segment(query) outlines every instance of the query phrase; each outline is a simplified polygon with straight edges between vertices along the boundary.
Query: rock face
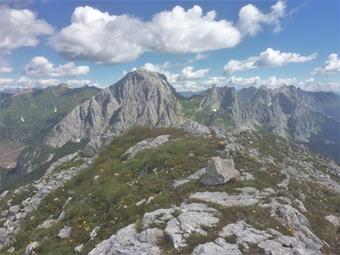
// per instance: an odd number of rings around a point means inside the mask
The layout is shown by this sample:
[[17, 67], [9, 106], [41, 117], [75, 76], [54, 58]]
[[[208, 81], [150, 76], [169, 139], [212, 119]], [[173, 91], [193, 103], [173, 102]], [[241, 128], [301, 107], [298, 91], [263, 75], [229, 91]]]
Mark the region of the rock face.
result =
[[156, 148], [161, 145], [169, 141], [169, 135], [162, 135], [152, 139], [154, 138], [144, 140], [139, 142], [133, 146], [128, 149], [122, 156], [122, 158], [129, 160], [133, 158], [137, 153], [145, 150], [150, 149]]
[[229, 181], [230, 179], [239, 177], [240, 175], [238, 171], [234, 168], [234, 163], [232, 159], [222, 159], [219, 157], [212, 157], [209, 161], [206, 168], [206, 172], [204, 176], [201, 178], [201, 182], [205, 185], [216, 185], [223, 184]]
[[115, 84], [102, 91], [97, 95], [89, 100], [78, 106], [59, 123], [55, 126], [49, 135], [46, 142], [50, 147], [60, 147], [73, 140], [88, 138], [91, 140], [102, 141], [107, 140], [111, 137], [120, 134], [125, 131], [134, 126], [165, 127], [177, 122], [178, 118], [176, 111], [177, 107], [176, 92], [167, 81], [166, 77], [160, 74], [142, 69], [137, 70], [129, 73], [122, 79]]
[[276, 89], [269, 89], [265, 87], [256, 88], [248, 88], [237, 91], [233, 88], [223, 87], [222, 88], [214, 87], [208, 90], [202, 98], [201, 104], [202, 108], [205, 112], [213, 112], [214, 117], [211, 121], [215, 124], [222, 125], [217, 120], [223, 119], [223, 127], [241, 129], [255, 129], [260, 126], [269, 131], [277, 135], [285, 137], [290, 137], [300, 142], [305, 142], [313, 149], [319, 152], [325, 153], [333, 157], [336, 161], [340, 162], [340, 138], [338, 130], [340, 129], [340, 115], [337, 110], [340, 106], [339, 96], [335, 94], [323, 92], [307, 92], [292, 86], [284, 86]]

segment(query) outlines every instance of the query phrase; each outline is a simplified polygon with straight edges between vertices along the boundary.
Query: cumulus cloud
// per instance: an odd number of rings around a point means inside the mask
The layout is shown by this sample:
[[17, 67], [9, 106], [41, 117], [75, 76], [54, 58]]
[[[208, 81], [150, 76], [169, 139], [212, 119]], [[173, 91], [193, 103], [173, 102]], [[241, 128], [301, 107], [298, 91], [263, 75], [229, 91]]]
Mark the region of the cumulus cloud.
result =
[[239, 20], [237, 26], [240, 32], [245, 36], [253, 36], [257, 34], [262, 29], [263, 25], [270, 25], [274, 26], [274, 32], [278, 32], [282, 30], [280, 20], [285, 16], [286, 12], [286, 5], [283, 1], [279, 1], [271, 7], [271, 11], [265, 14], [255, 6], [252, 4], [248, 4], [242, 7], [239, 12]]
[[337, 54], [334, 53], [329, 55], [327, 60], [326, 60], [324, 65], [320, 67], [315, 68], [312, 73], [314, 75], [331, 75], [340, 72], [340, 59]]
[[325, 81], [327, 82], [318, 81], [312, 78], [304, 80], [299, 80], [295, 77], [289, 78], [279, 78], [275, 76], [270, 77], [266, 79], [262, 79], [261, 77], [257, 76], [247, 78], [239, 77], [232, 76], [224, 80], [222, 85], [226, 86], [235, 87], [239, 89], [250, 87], [254, 87], [258, 88], [262, 86], [272, 89], [276, 89], [283, 86], [288, 86], [292, 85], [308, 91], [333, 91], [340, 92], [340, 82], [331, 82]]
[[83, 75], [88, 73], [90, 69], [88, 66], [77, 66], [72, 62], [67, 63], [63, 65], [60, 65], [56, 66], [52, 63], [46, 58], [41, 56], [36, 56], [38, 57], [35, 57], [25, 66], [24, 71], [25, 75], [31, 76], [42, 77], [51, 77], [72, 76], [76, 76]]
[[204, 77], [208, 73], [210, 69], [200, 69], [196, 71], [193, 70], [195, 69], [191, 66], [189, 66], [184, 68], [183, 68], [181, 72], [181, 77], [185, 80], [191, 80], [200, 79]]
[[154, 64], [150, 63], [146, 63], [141, 67], [150, 71], [158, 72], [163, 74], [166, 76], [169, 83], [176, 88], [177, 91], [196, 91], [201, 89], [201, 85], [200, 83], [206, 76], [210, 69], [201, 69], [195, 70], [194, 67], [190, 66], [185, 67], [177, 73], [173, 73], [168, 70], [171, 66], [169, 62], [164, 62], [163, 64], [159, 65]]
[[[163, 11], [155, 14], [151, 20], [145, 21], [129, 15], [113, 15], [88, 6], [75, 8], [71, 18], [71, 24], [63, 28], [50, 39], [50, 44], [60, 53], [70, 59], [78, 59], [94, 61], [100, 63], [125, 63], [135, 60], [142, 54], [146, 52], [196, 53], [233, 47], [240, 43], [241, 38], [249, 34], [253, 35], [259, 31], [264, 24], [278, 26], [280, 18], [284, 16], [285, 4], [280, 1], [273, 5], [270, 14], [264, 14], [251, 4], [241, 8], [238, 26], [225, 19], [218, 19], [215, 10], [204, 13], [201, 7], [196, 5], [186, 10], [178, 5], [169, 11]], [[246, 12], [251, 8], [255, 8], [260, 18], [248, 17]], [[256, 29], [250, 29], [253, 25]], [[205, 55], [198, 55], [199, 58]]]
[[77, 80], [71, 79], [67, 80], [51, 79], [33, 79], [26, 76], [22, 76], [18, 78], [0, 78], [0, 89], [27, 88], [32, 88], [39, 87], [44, 88], [52, 86], [56, 86], [62, 83], [66, 83], [69, 87], [81, 87], [86, 85], [93, 86], [100, 86], [100, 85], [97, 81], [93, 80]]
[[49, 35], [53, 33], [53, 29], [46, 21], [38, 19], [35, 13], [29, 10], [25, 9], [13, 9], [4, 5], [0, 6], [0, 72], [10, 72], [12, 69], [5, 60], [5, 57], [11, 53], [11, 51], [17, 48], [26, 46], [28, 47], [32, 47], [36, 46], [39, 42], [38, 37], [41, 35]]
[[316, 52], [310, 55], [304, 56], [297, 53], [286, 52], [282, 52], [278, 50], [275, 50], [271, 48], [267, 48], [266, 50], [262, 52], [257, 56], [253, 56], [247, 59], [243, 60], [230, 60], [224, 67], [224, 71], [228, 74], [234, 73], [234, 72], [247, 70], [254, 69], [262, 67], [276, 67], [286, 65], [290, 63], [300, 63], [307, 62], [313, 60], [317, 57]]

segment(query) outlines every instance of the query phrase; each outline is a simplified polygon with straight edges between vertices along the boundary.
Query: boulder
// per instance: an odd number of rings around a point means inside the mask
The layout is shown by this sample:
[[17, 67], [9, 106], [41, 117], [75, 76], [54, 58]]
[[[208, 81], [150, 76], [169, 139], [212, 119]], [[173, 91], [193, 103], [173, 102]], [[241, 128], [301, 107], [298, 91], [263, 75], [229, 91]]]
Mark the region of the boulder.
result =
[[235, 169], [233, 159], [222, 159], [219, 157], [212, 157], [208, 162], [205, 175], [201, 178], [201, 182], [205, 185], [218, 185], [223, 184], [234, 178], [240, 177], [240, 173]]
[[24, 255], [26, 255], [37, 254], [34, 251], [35, 249], [39, 247], [39, 243], [36, 241], [35, 241], [31, 243], [26, 247]]
[[64, 239], [69, 238], [71, 233], [72, 228], [68, 226], [64, 226], [64, 228], [63, 228], [59, 231], [58, 236], [59, 238]]

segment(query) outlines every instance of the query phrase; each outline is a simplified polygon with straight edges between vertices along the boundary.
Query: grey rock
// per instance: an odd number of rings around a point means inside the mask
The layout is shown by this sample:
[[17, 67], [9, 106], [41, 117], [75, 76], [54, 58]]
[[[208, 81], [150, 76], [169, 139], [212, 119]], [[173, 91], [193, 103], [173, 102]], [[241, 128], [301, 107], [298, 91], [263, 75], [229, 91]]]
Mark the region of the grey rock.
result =
[[148, 243], [156, 245], [157, 244], [164, 238], [164, 232], [158, 228], [148, 228], [150, 229], [146, 229], [137, 235], [137, 238], [140, 242], [144, 243]]
[[59, 238], [64, 239], [65, 239], [70, 237], [72, 228], [69, 226], [65, 226], [59, 231], [58, 236]]
[[169, 141], [169, 135], [161, 135], [155, 138], [152, 138], [141, 141], [136, 144], [128, 149], [122, 156], [122, 158], [129, 160], [133, 158], [136, 154], [140, 152], [148, 149], [152, 149], [156, 148], [161, 145]]
[[159, 209], [152, 212], [145, 213], [142, 220], [142, 224], [144, 229], [145, 229], [154, 224], [163, 224], [173, 218], [173, 215], [172, 215], [175, 211], [175, 209], [173, 208], [165, 209], [161, 208], [163, 209]]
[[138, 239], [138, 235], [134, 224], [131, 224], [124, 228], [118, 231], [118, 232], [107, 239], [97, 244], [95, 248], [89, 252], [89, 255], [104, 255], [102, 254], [110, 255], [114, 255], [118, 254], [125, 255], [129, 255], [133, 254], [138, 255], [157, 255], [161, 254], [160, 248], [156, 246], [156, 244], [147, 242], [150, 240], [141, 238], [141, 240]]
[[196, 135], [210, 135], [211, 133], [210, 129], [208, 127], [201, 124], [193, 120], [187, 120], [183, 123], [181, 123], [176, 126], [191, 134]]
[[36, 241], [35, 241], [31, 243], [26, 247], [24, 255], [30, 255], [37, 254], [34, 251], [35, 249], [39, 247], [39, 243]]
[[208, 162], [205, 175], [201, 178], [201, 182], [205, 185], [216, 185], [223, 184], [227, 182], [231, 179], [234, 179], [240, 176], [239, 172], [235, 169], [233, 160], [231, 159], [222, 159], [219, 157], [212, 157]]
[[46, 220], [41, 224], [37, 227], [42, 228], [48, 229], [54, 225], [57, 221], [58, 220], [52, 219], [48, 219]]
[[59, 123], [54, 127], [47, 140], [48, 145], [54, 147], [60, 147], [72, 139], [77, 139], [90, 138], [90, 140], [97, 139], [101, 137], [108, 139], [138, 125], [142, 126], [161, 127], [170, 126], [178, 121], [178, 117], [176, 113], [177, 104], [175, 91], [167, 81], [166, 77], [160, 74], [142, 69], [137, 70], [129, 73], [122, 79], [115, 84], [103, 90], [94, 97], [78, 106]]
[[310, 229], [310, 224], [308, 219], [301, 213], [290, 205], [286, 204], [281, 204], [274, 201], [271, 205], [272, 209], [271, 210], [272, 216], [278, 220], [283, 224], [293, 229], [294, 229], [294, 235], [300, 239], [306, 246], [306, 247], [311, 249], [318, 250], [323, 247], [323, 243]]
[[248, 245], [253, 245], [257, 244], [262, 241], [271, 238], [272, 236], [265, 231], [259, 230], [256, 229], [251, 227], [243, 221], [238, 221], [240, 222], [233, 223], [226, 226], [220, 231], [219, 235], [222, 237], [229, 237], [235, 235], [239, 241]]
[[202, 235], [207, 235], [206, 229], [214, 227], [219, 221], [218, 217], [219, 213], [216, 209], [206, 206], [208, 205], [197, 203], [190, 204], [183, 204], [177, 209], [181, 212], [177, 218], [174, 218], [169, 221], [164, 231], [169, 237], [175, 249], [179, 249], [187, 245], [186, 239], [190, 237], [194, 233]]
[[81, 253], [82, 249], [84, 245], [85, 244], [81, 244], [77, 246], [74, 248], [75, 253], [76, 252], [77, 253]]
[[100, 227], [99, 226], [95, 226], [92, 230], [90, 234], [90, 236], [91, 240], [95, 238], [97, 236], [100, 229]]
[[238, 190], [242, 192], [239, 194], [233, 194], [229, 195], [228, 193], [224, 192], [208, 192], [210, 191], [202, 192], [198, 192], [193, 194], [188, 197], [192, 200], [197, 200], [217, 204], [225, 207], [242, 206], [247, 206], [254, 205], [260, 202], [261, 199], [263, 199], [274, 192], [270, 190], [265, 190], [261, 192], [253, 188], [243, 188]]
[[200, 244], [193, 249], [192, 255], [211, 255], [215, 254], [226, 255], [241, 255], [243, 254], [239, 249], [237, 244], [231, 244], [227, 242], [223, 239], [218, 237], [215, 241], [202, 244]]
[[252, 174], [244, 172], [244, 173], [241, 174], [240, 181], [248, 181], [255, 180], [254, 176]]
[[334, 225], [332, 226], [339, 227], [340, 225], [340, 217], [338, 217], [334, 215], [329, 215], [324, 218], [331, 223], [332, 224]]
[[15, 206], [11, 206], [9, 209], [9, 213], [13, 215], [13, 214], [17, 214], [20, 210], [20, 206], [18, 205], [13, 205]]
[[204, 168], [203, 168], [196, 171], [192, 174], [182, 179], [176, 180], [174, 182], [172, 186], [175, 189], [179, 187], [180, 186], [184, 185], [186, 183], [193, 181], [198, 180], [206, 173], [206, 169]]

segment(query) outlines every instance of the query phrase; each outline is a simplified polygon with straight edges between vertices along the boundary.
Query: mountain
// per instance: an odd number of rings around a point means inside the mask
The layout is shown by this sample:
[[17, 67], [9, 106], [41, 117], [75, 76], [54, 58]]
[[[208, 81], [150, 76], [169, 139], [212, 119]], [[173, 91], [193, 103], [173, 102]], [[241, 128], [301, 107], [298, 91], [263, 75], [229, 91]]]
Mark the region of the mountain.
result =
[[53, 128], [52, 132], [47, 136], [47, 144], [52, 147], [60, 147], [72, 140], [88, 138], [92, 141], [96, 142], [102, 138], [112, 137], [125, 131], [135, 126], [165, 127], [170, 125], [178, 120], [176, 93], [172, 86], [168, 82], [164, 75], [140, 69], [126, 75], [126, 76], [115, 84], [109, 87], [91, 99], [78, 106]]
[[292, 86], [285, 86], [277, 89], [269, 89], [265, 87], [256, 88], [248, 88], [240, 90], [227, 87], [214, 87], [208, 90], [201, 96], [197, 96], [187, 99], [182, 99], [183, 103], [186, 107], [185, 114], [187, 118], [191, 118], [209, 126], [215, 125], [223, 129], [235, 129], [242, 130], [247, 129], [260, 130], [273, 133], [280, 136], [293, 139], [298, 142], [304, 143], [314, 150], [328, 155], [334, 158], [335, 160], [340, 161], [340, 118], [338, 110], [340, 106], [340, 97], [333, 93], [321, 92], [307, 92]]
[[[109, 144], [113, 138], [136, 126], [145, 126], [153, 128], [176, 126], [199, 130], [206, 132], [207, 128], [203, 126], [199, 128], [199, 123], [219, 130], [235, 131], [250, 130], [272, 133], [306, 145], [312, 149], [340, 161], [340, 123], [339, 114], [337, 110], [340, 105], [339, 97], [332, 93], [303, 91], [293, 86], [287, 86], [276, 89], [258, 88], [247, 88], [240, 90], [228, 87], [213, 87], [197, 95], [187, 98], [177, 94], [164, 75], [143, 69], [139, 69], [129, 73], [119, 81], [73, 109], [44, 135], [41, 140], [22, 150], [18, 158], [16, 170], [1, 175], [1, 189], [9, 187], [15, 183], [26, 182], [42, 176], [53, 163], [82, 149], [86, 156], [94, 156]], [[198, 123], [182, 123], [188, 119]]]
[[[2, 193], [0, 197], [0, 242], [3, 254], [49, 254], [87, 254], [91, 255], [112, 254], [186, 254], [201, 255], [224, 254], [300, 254], [304, 255], [339, 254], [340, 167], [331, 160], [312, 153], [303, 146], [298, 146], [287, 139], [267, 133], [263, 134], [250, 130], [237, 133], [225, 133], [224, 139], [213, 136], [194, 136], [179, 129], [167, 128], [134, 128], [116, 138], [93, 160], [79, 153], [60, 164], [53, 166], [53, 171], [39, 179], [19, 188]], [[208, 178], [214, 181], [206, 185], [202, 182]]]
[[180, 117], [177, 95], [174, 89], [168, 82], [164, 75], [148, 71], [143, 69], [139, 69], [126, 75], [126, 76], [115, 84], [101, 91], [96, 95], [77, 106], [52, 128], [44, 137], [43, 142], [39, 141], [24, 149], [18, 158], [16, 169], [2, 175], [1, 182], [1, 190], [17, 183], [30, 181], [43, 175], [52, 163], [70, 154], [75, 153], [78, 149], [83, 149], [88, 156], [94, 156], [116, 136], [126, 131], [135, 126], [162, 127], [166, 127], [170, 126], [178, 121]]
[[[239, 89], [225, 87], [213, 87], [189, 98], [177, 94], [164, 75], [140, 69], [129, 73], [118, 82], [77, 105], [46, 131], [39, 131], [31, 143], [21, 152], [15, 169], [1, 172], [0, 216], [0, 254], [87, 254], [91, 255], [114, 254], [184, 254], [201, 255], [224, 254], [299, 254], [304, 255], [339, 254], [340, 214], [340, 165], [328, 157], [312, 152], [308, 147], [316, 146], [324, 153], [330, 152], [336, 160], [338, 155], [334, 146], [339, 146], [339, 97], [332, 93], [306, 92], [291, 86], [272, 90], [264, 87]], [[7, 94], [0, 99], [6, 103]]]
[[94, 87], [85, 87], [72, 89], [63, 84], [59, 86], [51, 87], [44, 89], [35, 90], [23, 93], [8, 93], [4, 92], [0, 93], [0, 169], [5, 168], [12, 169], [16, 164], [17, 158], [22, 150], [41, 139], [48, 131], [76, 106], [99, 92], [99, 89]]

